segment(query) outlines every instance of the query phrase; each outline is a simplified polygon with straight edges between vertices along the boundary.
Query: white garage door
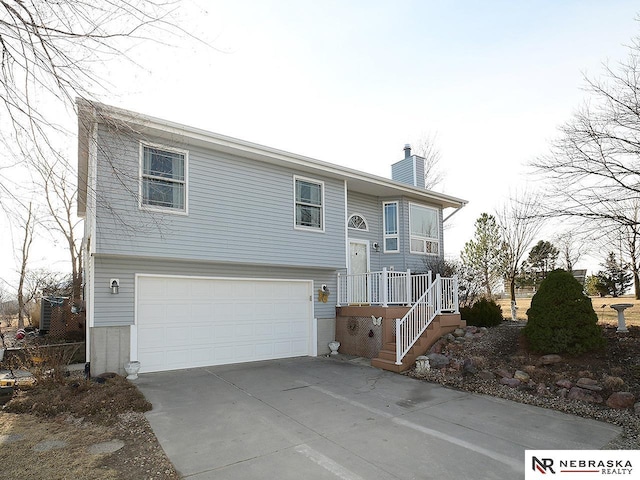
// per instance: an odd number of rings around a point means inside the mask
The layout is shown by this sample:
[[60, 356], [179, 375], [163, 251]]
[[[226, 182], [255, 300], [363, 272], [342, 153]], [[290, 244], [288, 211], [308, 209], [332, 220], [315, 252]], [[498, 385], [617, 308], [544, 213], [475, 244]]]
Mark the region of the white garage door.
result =
[[137, 297], [136, 326], [132, 335], [131, 356], [141, 362], [141, 372], [149, 372], [308, 355], [311, 351], [312, 303], [310, 299], [313, 285], [308, 281], [292, 281], [195, 278], [137, 275]]

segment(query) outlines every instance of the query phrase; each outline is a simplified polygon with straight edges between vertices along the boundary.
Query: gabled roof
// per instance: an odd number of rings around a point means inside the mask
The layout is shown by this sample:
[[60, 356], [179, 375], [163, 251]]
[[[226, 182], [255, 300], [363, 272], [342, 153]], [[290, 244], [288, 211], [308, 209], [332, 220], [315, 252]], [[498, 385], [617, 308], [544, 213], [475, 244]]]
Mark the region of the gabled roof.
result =
[[78, 207], [79, 215], [84, 216], [86, 208], [87, 180], [91, 125], [95, 123], [109, 124], [143, 135], [165, 138], [174, 143], [177, 139], [182, 142], [263, 162], [295, 169], [313, 175], [320, 175], [347, 181], [347, 190], [383, 197], [401, 196], [438, 205], [444, 208], [462, 208], [468, 201], [447, 195], [419, 188], [368, 173], [239, 139], [211, 132], [205, 130], [99, 103], [78, 99], [78, 173], [79, 179]]

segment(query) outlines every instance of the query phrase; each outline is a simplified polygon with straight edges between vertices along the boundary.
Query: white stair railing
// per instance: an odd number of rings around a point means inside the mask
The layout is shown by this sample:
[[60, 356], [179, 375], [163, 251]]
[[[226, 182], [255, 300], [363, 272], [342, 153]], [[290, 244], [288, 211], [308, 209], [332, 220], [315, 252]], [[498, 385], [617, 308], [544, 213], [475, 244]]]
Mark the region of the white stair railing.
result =
[[458, 313], [458, 286], [457, 277], [449, 278], [441, 278], [439, 274], [424, 293], [416, 302], [403, 318], [396, 321], [395, 331], [396, 337], [396, 365], [402, 365], [402, 360], [427, 328], [436, 316], [444, 312]]

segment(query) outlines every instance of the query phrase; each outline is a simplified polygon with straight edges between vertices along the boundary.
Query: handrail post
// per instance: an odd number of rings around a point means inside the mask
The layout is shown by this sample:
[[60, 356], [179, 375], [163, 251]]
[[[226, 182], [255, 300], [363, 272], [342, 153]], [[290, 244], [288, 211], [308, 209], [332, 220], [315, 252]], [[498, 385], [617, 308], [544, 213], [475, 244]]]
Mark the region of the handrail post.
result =
[[412, 293], [411, 272], [409, 268], [408, 268], [406, 272], [405, 287], [406, 285], [406, 303], [411, 306], [413, 303]]
[[382, 291], [382, 306], [387, 308], [388, 304], [388, 279], [387, 268], [383, 267], [382, 273], [381, 284], [379, 287]]
[[336, 306], [339, 307], [341, 306], [341, 301], [340, 303], [341, 295], [341, 275], [339, 271], [337, 274], [337, 302]]
[[441, 314], [442, 306], [442, 284], [440, 274], [437, 274], [435, 279], [436, 283], [436, 306], [435, 304], [437, 314]]
[[400, 319], [396, 318], [395, 321], [396, 348], [396, 360], [395, 364], [398, 365], [402, 365], [401, 358], [400, 358], [402, 351], [402, 346], [400, 330]]
[[454, 291], [453, 294], [454, 301], [455, 311], [454, 313], [459, 314], [459, 294], [458, 289], [459, 291], [458, 280], [458, 276], [454, 274], [453, 279], [453, 287], [452, 287]]

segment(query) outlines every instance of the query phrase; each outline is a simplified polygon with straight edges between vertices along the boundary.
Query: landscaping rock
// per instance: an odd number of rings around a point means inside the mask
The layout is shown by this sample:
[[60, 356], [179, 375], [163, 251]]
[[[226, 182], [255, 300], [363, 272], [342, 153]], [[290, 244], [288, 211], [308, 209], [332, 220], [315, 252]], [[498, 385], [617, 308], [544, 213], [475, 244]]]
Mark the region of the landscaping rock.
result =
[[499, 369], [495, 372], [497, 376], [504, 378], [513, 378], [513, 374], [511, 374], [508, 370], [504, 369]]
[[445, 337], [441, 337], [447, 341], [447, 342], [451, 342], [455, 340], [455, 336], [451, 333], [449, 333], [444, 336]]
[[459, 337], [463, 337], [464, 336], [466, 332], [462, 329], [460, 328], [456, 328], [453, 333], [453, 336], [457, 338]]
[[634, 404], [634, 410], [636, 414], [640, 415], [640, 402], [638, 402]]
[[608, 407], [616, 409], [623, 409], [630, 408], [634, 406], [635, 398], [633, 394], [629, 392], [615, 392], [607, 399], [606, 404]]
[[430, 348], [429, 352], [431, 353], [435, 353], [439, 354], [442, 352], [443, 346], [443, 341], [444, 340], [440, 339]]
[[450, 361], [450, 363], [448, 367], [448, 370], [452, 372], [459, 372], [462, 368], [462, 362], [458, 361]]
[[599, 385], [597, 381], [589, 378], [583, 378], [585, 377], [581, 378], [576, 382], [576, 386], [585, 389], [590, 390], [596, 392], [602, 391], [603, 387]]
[[559, 398], [564, 399], [567, 397], [568, 393], [569, 390], [566, 388], [560, 388], [557, 393]]
[[32, 447], [32, 451], [33, 450], [37, 452], [44, 452], [64, 448], [69, 444], [63, 440], [46, 440], [41, 442], [40, 442]]
[[478, 377], [484, 380], [490, 381], [488, 380], [493, 380], [496, 378], [494, 373], [490, 371], [486, 370], [483, 370], [477, 373]]
[[577, 400], [586, 402], [591, 403], [602, 403], [603, 401], [602, 397], [593, 391], [576, 386], [574, 386], [568, 391], [567, 398], [570, 400]]
[[24, 439], [24, 434], [19, 434], [14, 433], [10, 434], [0, 434], [0, 445], [14, 443], [20, 441]]
[[520, 386], [521, 384], [520, 380], [513, 378], [511, 378], [503, 377], [500, 381], [501, 384], [506, 385], [512, 388], [514, 388]]
[[572, 382], [570, 380], [566, 379], [560, 379], [554, 384], [557, 386], [567, 390], [572, 388], [573, 386]]
[[450, 363], [450, 359], [444, 355], [435, 353], [431, 353], [427, 355], [431, 368], [439, 369], [448, 366]]
[[479, 332], [483, 334], [486, 334], [488, 332], [488, 328], [486, 327], [480, 327]]
[[106, 454], [113, 453], [124, 447], [125, 443], [121, 440], [110, 440], [112, 441], [104, 442], [92, 445], [87, 449], [88, 453], [93, 454]]
[[514, 373], [513, 378], [518, 380], [522, 383], [528, 383], [530, 379], [530, 375], [525, 372], [520, 370], [518, 370]]
[[546, 385], [543, 383], [539, 383], [536, 388], [536, 393], [539, 395], [546, 395], [548, 392]]
[[624, 386], [625, 381], [621, 378], [616, 376], [606, 376], [604, 379], [603, 384], [605, 388], [614, 392], [620, 391]]
[[463, 362], [463, 372], [465, 373], [472, 374], [477, 372], [477, 366], [476, 366], [474, 361], [470, 358], [466, 358]]
[[550, 365], [558, 363], [562, 361], [562, 357], [560, 355], [554, 354], [549, 354], [547, 355], [541, 356], [539, 360], [542, 365]]

